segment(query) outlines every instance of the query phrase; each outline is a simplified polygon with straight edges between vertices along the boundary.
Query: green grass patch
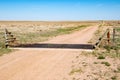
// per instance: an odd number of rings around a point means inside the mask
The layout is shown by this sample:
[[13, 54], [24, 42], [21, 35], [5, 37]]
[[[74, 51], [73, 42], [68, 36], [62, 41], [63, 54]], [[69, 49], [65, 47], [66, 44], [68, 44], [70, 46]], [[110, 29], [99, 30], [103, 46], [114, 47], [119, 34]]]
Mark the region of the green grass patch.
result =
[[88, 26], [84, 25], [81, 25], [83, 26], [72, 27], [64, 28], [59, 28], [53, 31], [48, 31], [40, 35], [43, 37], [51, 37], [59, 35], [73, 33], [71, 32], [77, 31]]
[[94, 62], [94, 64], [98, 64], [98, 62]]
[[98, 59], [105, 59], [107, 57], [112, 58], [116, 58], [120, 59], [120, 53], [118, 49], [116, 50], [111, 50], [110, 52], [106, 50], [103, 51], [95, 50], [92, 52], [86, 52], [84, 51], [80, 54], [82, 55], [87, 56], [90, 57], [88, 56], [93, 56], [97, 58]]
[[1, 42], [0, 43], [0, 48], [4, 48], [5, 46], [5, 44]]
[[5, 47], [4, 36], [3, 38], [4, 34], [2, 34], [4, 33], [0, 34], [0, 56], [4, 55], [2, 54], [7, 54], [11, 52], [13, 51], [10, 49], [6, 49]]
[[101, 55], [99, 55], [97, 59], [105, 59], [105, 56]]
[[116, 29], [116, 30], [120, 32], [120, 28], [119, 27], [114, 29]]
[[117, 77], [118, 76], [114, 76], [110, 78], [113, 80], [118, 80]]
[[111, 64], [107, 62], [101, 62], [101, 64], [104, 64], [106, 66], [111, 66]]
[[1, 48], [0, 51], [0, 56], [4, 55], [2, 54], [7, 54], [13, 51], [10, 49]]

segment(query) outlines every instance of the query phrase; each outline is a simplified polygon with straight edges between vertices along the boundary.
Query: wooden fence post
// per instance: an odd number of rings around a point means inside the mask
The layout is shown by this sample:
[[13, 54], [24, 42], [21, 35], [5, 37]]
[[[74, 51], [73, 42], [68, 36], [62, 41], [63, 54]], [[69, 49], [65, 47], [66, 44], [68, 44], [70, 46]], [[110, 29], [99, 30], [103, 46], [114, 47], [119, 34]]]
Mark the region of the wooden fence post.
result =
[[109, 45], [110, 43], [110, 30], [108, 28], [107, 39]]
[[8, 48], [9, 43], [8, 42], [8, 37], [7, 36], [8, 32], [6, 28], [5, 31], [5, 48]]
[[113, 43], [115, 43], [115, 28], [113, 28]]

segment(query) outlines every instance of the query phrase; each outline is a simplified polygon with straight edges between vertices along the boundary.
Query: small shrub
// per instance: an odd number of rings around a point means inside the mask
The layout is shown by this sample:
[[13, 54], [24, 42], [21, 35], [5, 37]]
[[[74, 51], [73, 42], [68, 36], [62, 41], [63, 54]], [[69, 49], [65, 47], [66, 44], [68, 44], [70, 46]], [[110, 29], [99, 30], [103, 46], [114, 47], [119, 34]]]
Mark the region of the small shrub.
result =
[[72, 70], [69, 74], [69, 75], [73, 75], [75, 73], [81, 73], [83, 71], [80, 69], [72, 69]]
[[117, 80], [117, 76], [114, 76], [110, 78], [113, 80]]
[[99, 55], [97, 59], [105, 59], [105, 57], [103, 55]]
[[105, 64], [105, 66], [111, 66], [111, 64], [107, 62], [101, 62], [101, 64]]
[[98, 64], [98, 62], [94, 62], [94, 64]]

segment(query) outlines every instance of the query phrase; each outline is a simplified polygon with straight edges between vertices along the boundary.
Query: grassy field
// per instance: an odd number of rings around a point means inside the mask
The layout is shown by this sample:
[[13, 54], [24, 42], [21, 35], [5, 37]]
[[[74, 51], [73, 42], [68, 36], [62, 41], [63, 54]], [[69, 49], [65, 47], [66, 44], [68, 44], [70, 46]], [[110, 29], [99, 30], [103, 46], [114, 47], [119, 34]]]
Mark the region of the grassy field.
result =
[[60, 28], [52, 30], [48, 30], [44, 32], [43, 31], [39, 32], [35, 32], [25, 33], [13, 33], [18, 35], [17, 36], [19, 39], [20, 43], [24, 43], [22, 44], [27, 43], [35, 43], [45, 41], [49, 39], [50, 38], [60, 35], [64, 34], [68, 34], [81, 29], [87, 27], [87, 25], [84, 25], [80, 26], [74, 27]]

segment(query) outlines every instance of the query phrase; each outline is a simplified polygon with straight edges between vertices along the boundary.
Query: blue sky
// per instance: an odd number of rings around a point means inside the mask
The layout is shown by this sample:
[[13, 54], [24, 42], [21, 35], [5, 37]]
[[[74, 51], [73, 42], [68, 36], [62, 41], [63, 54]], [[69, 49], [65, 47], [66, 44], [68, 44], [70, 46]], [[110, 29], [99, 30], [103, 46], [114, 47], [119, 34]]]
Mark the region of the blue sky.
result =
[[68, 21], [90, 20], [120, 20], [120, 0], [0, 0], [0, 20], [22, 20], [45, 21], [63, 21], [70, 20]]

